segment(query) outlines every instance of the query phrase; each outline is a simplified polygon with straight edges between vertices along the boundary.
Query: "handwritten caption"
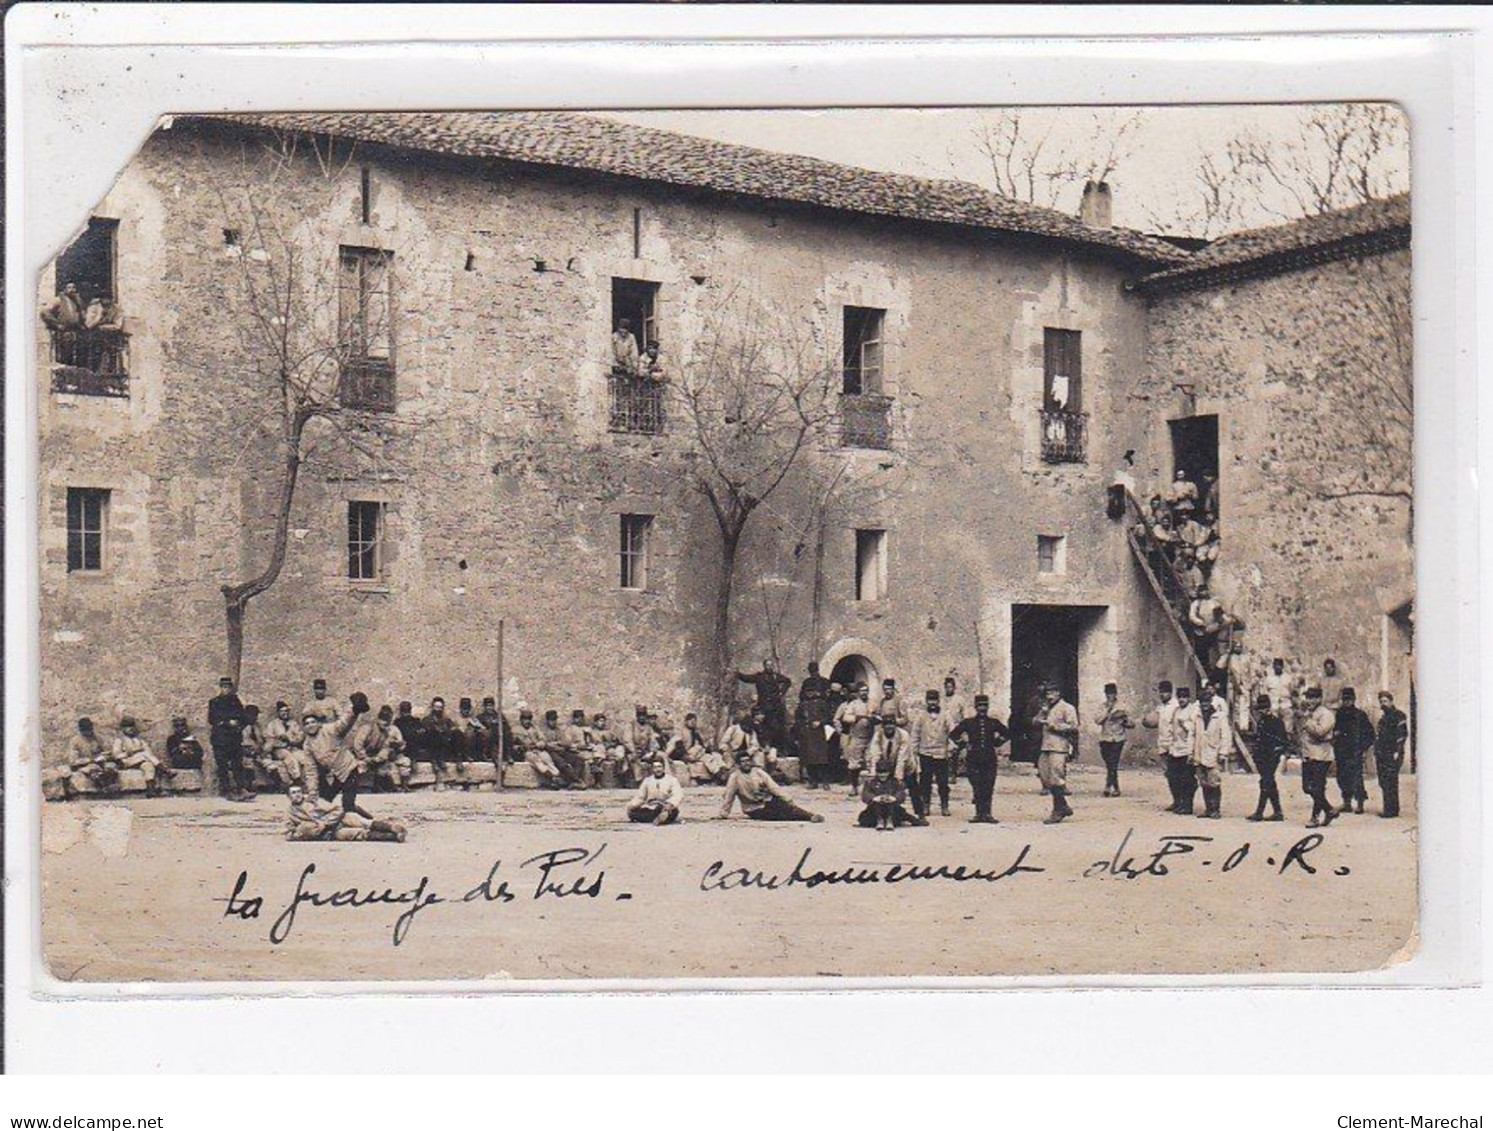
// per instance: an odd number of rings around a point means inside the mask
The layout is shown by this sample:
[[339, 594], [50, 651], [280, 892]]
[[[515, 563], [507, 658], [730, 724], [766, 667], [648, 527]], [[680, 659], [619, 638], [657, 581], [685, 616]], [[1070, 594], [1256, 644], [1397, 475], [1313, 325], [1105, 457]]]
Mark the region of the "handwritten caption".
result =
[[[520, 901], [634, 900], [631, 892], [607, 890], [607, 869], [600, 864], [608, 845], [593, 848], [571, 847], [542, 852], [519, 863], [510, 882], [501, 859], [494, 861], [484, 878], [458, 896], [441, 894], [427, 874], [407, 888], [346, 886], [326, 891], [317, 881], [318, 864], [309, 862], [301, 871], [293, 894], [270, 923], [268, 939], [273, 946], [283, 945], [291, 938], [301, 915], [309, 910], [401, 909], [392, 926], [391, 945], [403, 945], [418, 915], [435, 906], [505, 905]], [[897, 862], [859, 863], [828, 869], [814, 865], [812, 848], [804, 848], [791, 868], [778, 870], [717, 860], [703, 868], [697, 891], [708, 894], [931, 883], [980, 886], [1044, 874], [1050, 870], [1032, 862], [1033, 846], [1026, 843], [1002, 866]], [[1176, 874], [1179, 864], [1231, 874], [1246, 866], [1267, 868], [1275, 877], [1290, 874], [1346, 876], [1352, 871], [1344, 864], [1331, 869], [1310, 859], [1326, 840], [1319, 832], [1304, 836], [1282, 852], [1257, 855], [1248, 841], [1227, 849], [1213, 837], [1204, 835], [1165, 835], [1146, 848], [1132, 849], [1133, 829], [1126, 832], [1113, 853], [1082, 868], [1085, 879], [1157, 879]], [[251, 875], [243, 869], [227, 897], [213, 900], [223, 905], [222, 919], [240, 923], [261, 920], [266, 916], [265, 896], [251, 893]]]

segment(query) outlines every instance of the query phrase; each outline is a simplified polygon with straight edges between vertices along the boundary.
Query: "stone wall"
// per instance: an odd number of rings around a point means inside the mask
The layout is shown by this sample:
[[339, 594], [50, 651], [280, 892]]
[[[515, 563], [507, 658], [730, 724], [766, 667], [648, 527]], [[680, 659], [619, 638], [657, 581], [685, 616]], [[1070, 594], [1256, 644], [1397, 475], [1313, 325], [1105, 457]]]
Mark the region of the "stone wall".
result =
[[[1240, 283], [1158, 297], [1151, 303], [1146, 376], [1135, 387], [1132, 414], [1138, 425], [1149, 424], [1144, 446], [1151, 483], [1170, 477], [1171, 455], [1166, 421], [1195, 413], [1219, 415], [1222, 500], [1222, 554], [1216, 573], [1222, 597], [1247, 620], [1249, 648], [1261, 658], [1280, 656], [1305, 675], [1319, 673], [1323, 658], [1333, 657], [1362, 702], [1387, 685], [1404, 706], [1410, 691], [1409, 637], [1388, 615], [1414, 596], [1409, 507], [1400, 499], [1364, 498], [1325, 501], [1315, 487], [1352, 479], [1373, 456], [1360, 423], [1339, 409], [1344, 365], [1357, 365], [1362, 373], [1380, 363], [1373, 351], [1391, 351], [1380, 296], [1399, 288], [1408, 293], [1409, 253], [1404, 251], [1330, 263]], [[1190, 407], [1179, 385], [1192, 385], [1196, 404]]]
[[[814, 451], [818, 464], [851, 463], [820, 538], [806, 481], [791, 481], [753, 521], [740, 560], [732, 644], [743, 666], [774, 649], [796, 680], [808, 659], [862, 653], [914, 694], [951, 672], [1008, 700], [1012, 603], [1083, 605], [1100, 611], [1080, 647], [1083, 703], [1114, 677], [1132, 702], [1181, 665], [1114, 525], [1104, 517], [1104, 487], [1121, 451], [1142, 445], [1133, 397], [1145, 363], [1145, 308], [1114, 263], [1017, 241], [732, 201], [505, 166], [450, 162], [364, 149], [328, 183], [302, 150], [283, 183], [309, 269], [329, 269], [339, 243], [394, 251], [397, 298], [398, 437], [369, 459], [324, 432], [301, 476], [285, 573], [248, 611], [243, 682], [246, 700], [301, 702], [314, 676], [326, 676], [338, 696], [360, 687], [377, 702], [496, 691], [498, 619], [505, 620], [505, 704], [621, 710], [645, 700], [681, 713], [701, 702], [713, 680], [705, 664], [719, 550], [713, 520], [682, 474], [685, 436], [616, 436], [606, 430], [606, 364], [612, 276], [659, 283], [659, 333], [671, 365], [686, 354], [709, 313], [741, 288], [810, 325], [829, 358], [837, 358], [843, 304], [887, 309], [887, 390], [897, 398], [895, 452]], [[42, 736], [55, 759], [77, 714], [137, 713], [157, 740], [175, 712], [201, 722], [225, 655], [220, 586], [257, 570], [267, 551], [277, 481], [270, 396], [242, 327], [241, 254], [224, 233], [251, 223], [220, 190], [246, 151], [226, 130], [178, 127], [154, 135], [96, 212], [120, 220], [117, 273], [131, 337], [132, 396], [126, 401], [42, 394]], [[1082, 330], [1090, 454], [1085, 464], [1044, 465], [1038, 436], [1044, 326]], [[108, 567], [99, 577], [66, 573], [63, 510], [68, 485], [112, 489]], [[372, 585], [346, 579], [347, 501], [381, 500], [387, 507], [387, 574]], [[657, 515], [648, 591], [618, 588], [618, 516]], [[880, 602], [854, 600], [854, 528], [889, 530], [889, 595]], [[1038, 574], [1037, 535], [1067, 536], [1066, 574]], [[358, 173], [366, 164], [372, 185], [370, 224], [360, 222]]]

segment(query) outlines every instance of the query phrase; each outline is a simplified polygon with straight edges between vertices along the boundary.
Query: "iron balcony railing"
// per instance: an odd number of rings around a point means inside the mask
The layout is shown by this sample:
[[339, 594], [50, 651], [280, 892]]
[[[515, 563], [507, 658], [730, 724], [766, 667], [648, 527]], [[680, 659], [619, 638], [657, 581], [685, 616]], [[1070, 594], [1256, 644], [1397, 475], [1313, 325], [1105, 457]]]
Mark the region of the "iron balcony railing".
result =
[[129, 335], [120, 327], [100, 327], [54, 330], [51, 335], [52, 392], [91, 396], [129, 397], [128, 348]]
[[666, 422], [665, 383], [624, 373], [612, 373], [609, 377], [609, 428], [611, 432], [657, 435], [665, 431]]
[[1041, 445], [1042, 459], [1049, 463], [1081, 463], [1086, 461], [1086, 446], [1087, 414], [1062, 410], [1042, 410], [1041, 415]]
[[396, 378], [392, 362], [382, 359], [364, 359], [343, 364], [339, 400], [344, 408], [372, 412], [393, 412], [396, 408]]
[[845, 393], [840, 396], [839, 409], [841, 424], [841, 447], [877, 449], [890, 449], [892, 439], [892, 414], [893, 398], [877, 394], [861, 393]]

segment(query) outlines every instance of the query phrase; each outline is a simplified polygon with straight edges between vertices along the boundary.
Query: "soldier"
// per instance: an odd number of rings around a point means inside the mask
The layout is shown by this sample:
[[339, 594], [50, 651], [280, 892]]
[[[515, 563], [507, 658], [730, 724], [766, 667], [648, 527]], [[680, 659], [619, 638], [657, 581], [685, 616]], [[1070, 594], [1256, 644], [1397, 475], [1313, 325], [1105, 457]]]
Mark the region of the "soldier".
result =
[[1302, 721], [1300, 741], [1302, 756], [1302, 788], [1313, 799], [1313, 809], [1307, 828], [1326, 827], [1339, 815], [1328, 802], [1326, 794], [1328, 775], [1332, 767], [1334, 754], [1333, 739], [1336, 720], [1334, 712], [1325, 705], [1321, 688], [1314, 686], [1307, 689], [1305, 694], [1306, 716]]
[[868, 685], [862, 682], [857, 684], [855, 696], [849, 699], [837, 709], [834, 719], [835, 725], [843, 737], [843, 749], [850, 785], [851, 796], [857, 796], [859, 777], [867, 765], [867, 752], [872, 738], [876, 731], [877, 718], [870, 706]]
[[245, 708], [245, 720], [242, 732], [242, 753], [247, 774], [253, 772], [248, 767], [254, 767], [264, 772], [270, 782], [274, 785], [278, 764], [267, 749], [264, 730], [259, 721], [260, 709], [257, 704], [247, 704]]
[[545, 712], [543, 725], [539, 729], [544, 750], [569, 788], [584, 789], [589, 787], [584, 759], [568, 742], [565, 729], [560, 727], [558, 720], [558, 711], [552, 709]]
[[392, 709], [387, 704], [380, 707], [373, 726], [365, 740], [365, 760], [374, 777], [375, 790], [381, 787], [401, 792], [408, 791], [412, 764], [405, 751], [405, 739], [395, 723]]
[[1376, 736], [1374, 726], [1364, 711], [1356, 706], [1356, 691], [1350, 687], [1343, 687], [1340, 692], [1339, 706], [1336, 712], [1333, 742], [1338, 784], [1343, 798], [1342, 812], [1355, 812], [1362, 815], [1367, 797], [1364, 780], [1364, 755], [1375, 746]]
[[953, 726], [949, 737], [964, 754], [966, 770], [974, 795], [975, 815], [970, 823], [998, 823], [992, 814], [993, 795], [996, 782], [998, 749], [1009, 740], [1009, 731], [1003, 723], [988, 713], [990, 701], [988, 695], [976, 694], [974, 702], [974, 715]]
[[[312, 798], [301, 785], [291, 785], [287, 790], [289, 809], [285, 838], [291, 841], [310, 841], [331, 840], [345, 842], [372, 841], [403, 843], [408, 831], [401, 822], [374, 818], [361, 808], [334, 805], [330, 800]], [[323, 726], [321, 716], [309, 713], [304, 717], [314, 720], [319, 732]]]
[[899, 725], [896, 715], [889, 714], [881, 717], [866, 751], [866, 769], [868, 774], [885, 760], [892, 760], [895, 777], [902, 783], [913, 806], [915, 816], [923, 819], [927, 816], [919, 786], [920, 762], [910, 734]]
[[765, 770], [753, 764], [750, 752], [744, 750], [736, 753], [735, 768], [728, 779], [719, 813], [716, 819], [727, 819], [730, 815], [733, 804], [739, 801], [744, 814], [750, 819], [772, 821], [803, 821], [819, 823], [825, 820], [821, 815], [805, 810], [794, 803], [771, 778]]
[[1200, 816], [1211, 819], [1221, 819], [1222, 780], [1220, 766], [1228, 754], [1232, 742], [1226, 706], [1215, 700], [1212, 686], [1205, 683], [1199, 688], [1198, 717], [1193, 759], [1206, 810]]
[[394, 724], [404, 739], [406, 755], [412, 764], [427, 761], [424, 748], [424, 730], [422, 721], [413, 714], [411, 701], [401, 701], [398, 705]]
[[[1276, 775], [1277, 768], [1289, 751], [1290, 739], [1283, 719], [1278, 711], [1270, 694], [1263, 692], [1256, 697], [1253, 732], [1253, 757], [1259, 777], [1259, 798], [1255, 812], [1246, 819], [1253, 821], [1282, 821], [1283, 815]], [[1271, 806], [1272, 814], [1266, 818], [1265, 813], [1267, 803]]]
[[312, 684], [313, 696], [303, 709], [302, 716], [308, 713], [314, 714], [324, 723], [335, 723], [339, 718], [341, 713], [335, 701], [328, 697], [328, 686], [325, 678], [315, 678]]
[[545, 736], [534, 723], [534, 712], [525, 706], [520, 710], [518, 726], [514, 729], [513, 740], [515, 757], [526, 762], [533, 767], [543, 788], [564, 789], [565, 779], [547, 751]]
[[448, 778], [447, 763], [458, 760], [460, 753], [460, 737], [456, 724], [445, 712], [445, 700], [438, 696], [432, 699], [427, 713], [421, 721], [420, 733], [422, 753], [430, 761], [435, 778], [434, 791], [438, 792], [446, 790]]
[[627, 807], [628, 820], [635, 823], [648, 823], [659, 826], [676, 823], [679, 819], [683, 798], [683, 791], [679, 782], [669, 771], [666, 761], [661, 757], [653, 757], [647, 763], [648, 771]]
[[1381, 817], [1392, 818], [1399, 816], [1399, 773], [1404, 760], [1406, 745], [1409, 737], [1407, 715], [1394, 706], [1392, 693], [1382, 690], [1378, 696], [1381, 716], [1375, 739], [1375, 767], [1383, 801]]
[[1050, 686], [1046, 692], [1044, 708], [1034, 718], [1034, 724], [1042, 729], [1038, 768], [1040, 778], [1052, 797], [1052, 812], [1043, 822], [1047, 824], [1056, 824], [1073, 815], [1074, 811], [1066, 799], [1066, 763], [1073, 753], [1074, 743], [1078, 734], [1079, 720], [1076, 709], [1065, 701], [1056, 686]]
[[484, 742], [480, 757], [497, 765], [506, 764], [511, 758], [510, 743], [507, 725], [501, 713], [497, 710], [496, 701], [493, 696], [485, 696], [482, 700], [482, 708], [477, 717], [484, 729]]
[[160, 793], [162, 775], [169, 777], [174, 774], [174, 770], [162, 764], [139, 734], [136, 720], [128, 715], [120, 719], [120, 734], [113, 743], [110, 761], [120, 769], [140, 769], [145, 777], [147, 795], [156, 795]]
[[487, 729], [476, 716], [471, 697], [462, 697], [459, 702], [457, 719], [453, 720], [455, 735], [452, 745], [459, 773], [464, 771], [465, 762], [486, 760]]
[[308, 791], [315, 792], [319, 784], [318, 773], [315, 763], [303, 750], [305, 735], [300, 724], [293, 719], [288, 704], [284, 701], [278, 701], [275, 706], [275, 717], [265, 725], [265, 748], [275, 760], [275, 774], [285, 786], [296, 783], [303, 785]]
[[1157, 685], [1158, 703], [1155, 709], [1143, 719], [1143, 726], [1157, 731], [1156, 744], [1156, 754], [1162, 766], [1172, 800], [1166, 811], [1179, 812], [1181, 808], [1181, 793], [1175, 765], [1170, 757], [1175, 717], [1178, 707], [1173, 698], [1173, 686], [1170, 681], [1163, 680]]
[[711, 749], [698, 725], [696, 714], [692, 712], [685, 715], [683, 727], [670, 741], [664, 756], [672, 761], [681, 761], [688, 764], [690, 780], [697, 783], [710, 783], [723, 785], [729, 774], [730, 762], [718, 751]]
[[895, 718], [899, 727], [906, 728], [910, 722], [909, 714], [894, 678], [887, 678], [882, 681], [881, 696], [874, 709], [876, 715], [883, 719], [889, 714]]
[[820, 675], [818, 662], [809, 662], [807, 675], [800, 685], [795, 721], [796, 747], [808, 788], [815, 789], [829, 785], [827, 777], [830, 759], [830, 746], [828, 730], [833, 733], [830, 725], [835, 708], [831, 698], [831, 683]]
[[70, 739], [68, 764], [71, 771], [84, 775], [100, 792], [111, 792], [118, 788], [119, 781], [118, 764], [112, 760], [97, 735], [92, 720], [84, 716], [77, 721], [77, 734]]
[[1168, 753], [1177, 785], [1177, 805], [1175, 812], [1181, 815], [1194, 816], [1198, 783], [1194, 755], [1200, 718], [1197, 704], [1191, 701], [1191, 690], [1186, 685], [1176, 688], [1177, 707], [1171, 722], [1171, 742]]
[[857, 817], [859, 827], [885, 831], [907, 824], [926, 826], [927, 821], [907, 812], [903, 806], [908, 796], [907, 790], [896, 774], [895, 763], [890, 759], [885, 759], [876, 766], [874, 774], [868, 775], [862, 789], [862, 797], [865, 807]]
[[736, 673], [737, 680], [754, 685], [756, 693], [756, 707], [761, 712], [763, 723], [760, 739], [765, 744], [780, 752], [786, 749], [788, 728], [787, 719], [786, 696], [792, 685], [790, 679], [778, 672], [775, 662], [770, 658], [765, 658], [760, 671], [755, 673]]
[[951, 721], [944, 713], [938, 690], [928, 690], [925, 694], [925, 710], [913, 722], [910, 734], [912, 745], [919, 762], [917, 802], [920, 814], [926, 816], [931, 812], [933, 786], [937, 783], [941, 816], [949, 816], [949, 741]]
[[1135, 726], [1128, 714], [1118, 703], [1118, 691], [1116, 683], [1107, 683], [1104, 687], [1104, 705], [1097, 720], [1100, 732], [1100, 749], [1106, 772], [1106, 782], [1103, 792], [1104, 797], [1120, 797], [1119, 773], [1120, 763], [1128, 732]]
[[166, 745], [167, 763], [174, 769], [201, 770], [204, 759], [204, 753], [199, 741], [192, 732], [187, 720], [184, 716], [177, 716], [172, 719], [172, 732], [167, 738]]
[[344, 809], [352, 809], [356, 806], [357, 780], [362, 765], [343, 740], [369, 709], [367, 697], [358, 691], [350, 697], [350, 710], [329, 723], [324, 721], [321, 713], [309, 710], [303, 714], [302, 726], [305, 736], [305, 751], [315, 762], [319, 771], [318, 797], [327, 802], [341, 797]]
[[244, 705], [235, 692], [233, 679], [226, 676], [219, 680], [219, 693], [208, 703], [208, 720], [210, 727], [210, 738], [221, 793], [224, 798], [233, 801], [248, 801], [255, 797], [243, 764], [242, 731], [246, 721]]

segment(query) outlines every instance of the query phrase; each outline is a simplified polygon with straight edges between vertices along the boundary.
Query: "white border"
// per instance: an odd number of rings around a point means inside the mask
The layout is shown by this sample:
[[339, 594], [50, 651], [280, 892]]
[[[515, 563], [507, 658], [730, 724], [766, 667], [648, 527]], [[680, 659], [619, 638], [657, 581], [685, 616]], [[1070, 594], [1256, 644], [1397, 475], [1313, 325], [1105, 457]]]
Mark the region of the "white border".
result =
[[[689, 1065], [699, 1042], [782, 1046], [786, 1008], [795, 1046], [814, 1049], [822, 1067], [867, 1068], [884, 1056], [906, 1067], [973, 1064], [958, 1055], [995, 1011], [1018, 1033], [1066, 1033], [1070, 1049], [1127, 1047], [1169, 1025], [1244, 1023], [1264, 1004], [1313, 1033], [1313, 1067], [1366, 1069], [1376, 1064], [1372, 1041], [1321, 1041], [1384, 995], [1335, 994], [1321, 986], [1468, 985], [1484, 972], [1488, 831], [1480, 818], [1488, 764], [1479, 758], [1471, 62], [1487, 43], [1464, 36], [1281, 36], [1283, 30], [1479, 27], [1489, 19], [1479, 11], [1409, 10], [372, 8], [306, 6], [28, 6], [7, 16], [7, 1014], [12, 1064], [150, 1068], [170, 1049], [170, 1064], [190, 1069], [219, 1065], [217, 1048], [197, 1038], [205, 1026], [230, 1027], [257, 1051], [248, 1063], [269, 1070], [304, 1066], [303, 1045], [319, 1049], [317, 1068], [411, 1067], [406, 1050], [456, 1045], [456, 1060], [425, 1068], [491, 1065], [482, 1031], [504, 1041], [504, 1067], [552, 1067], [572, 1026], [603, 1027], [649, 1019], [646, 1040], [607, 1040], [609, 1069]], [[189, 109], [1316, 101], [1392, 97], [1406, 106], [1414, 122], [1418, 410], [1418, 602], [1424, 752], [1420, 783], [1422, 948], [1415, 962], [1370, 976], [1265, 978], [1275, 988], [1260, 992], [1186, 992], [1210, 985], [1251, 985], [1247, 977], [835, 981], [836, 992], [864, 985], [941, 992], [844, 994], [823, 991], [821, 982], [674, 982], [671, 989], [780, 989], [797, 984], [818, 988], [814, 995], [606, 996], [639, 983], [273, 985], [274, 998], [227, 1002], [187, 994], [260, 994], [242, 985], [90, 988], [87, 996], [135, 996], [109, 1005], [57, 999], [78, 989], [45, 981], [37, 957], [35, 382], [28, 375], [33, 272], [54, 252], [162, 113]], [[1444, 1050], [1437, 1067], [1486, 1066], [1490, 1051], [1487, 991], [1392, 994], [1399, 1023]], [[1273, 32], [1264, 38], [991, 41], [966, 37], [993, 33], [1050, 35], [1081, 25], [1089, 35]], [[1274, 1066], [1278, 1042], [1231, 1041], [1231, 1067]], [[1482, 1002], [1481, 1033], [1472, 1042], [1447, 1040], [1445, 1016]], [[1047, 1066], [1042, 1040], [1013, 1041], [1002, 1067]], [[353, 1028], [401, 1033], [397, 1044], [371, 1052]], [[675, 44], [634, 42], [623, 48], [595, 41], [608, 35], [635, 38], [641, 26]], [[969, 993], [970, 985], [1019, 988], [997, 995]], [[379, 30], [337, 47], [347, 28]], [[879, 1049], [865, 1034], [899, 1034]], [[808, 36], [839, 35], [830, 51]]]

